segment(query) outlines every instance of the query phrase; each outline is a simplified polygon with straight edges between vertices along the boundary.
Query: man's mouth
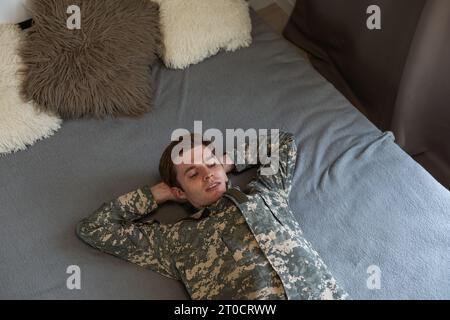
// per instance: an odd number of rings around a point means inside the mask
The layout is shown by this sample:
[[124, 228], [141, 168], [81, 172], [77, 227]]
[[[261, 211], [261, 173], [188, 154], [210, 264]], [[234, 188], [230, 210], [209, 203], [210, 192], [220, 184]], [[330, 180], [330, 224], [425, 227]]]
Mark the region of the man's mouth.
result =
[[210, 184], [209, 184], [207, 188], [206, 189], [207, 192], [215, 190], [220, 184], [220, 182], [214, 182]]

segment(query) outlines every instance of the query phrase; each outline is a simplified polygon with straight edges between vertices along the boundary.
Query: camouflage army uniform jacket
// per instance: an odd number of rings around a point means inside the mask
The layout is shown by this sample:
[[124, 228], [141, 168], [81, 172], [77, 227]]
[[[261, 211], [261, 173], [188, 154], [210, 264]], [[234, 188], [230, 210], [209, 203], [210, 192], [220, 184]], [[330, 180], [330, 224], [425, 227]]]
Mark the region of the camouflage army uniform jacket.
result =
[[[105, 204], [90, 216], [80, 222], [77, 228], [77, 233], [81, 239], [96, 248], [162, 274], [167, 277], [182, 281], [192, 299], [344, 299], [347, 295], [338, 285], [317, 253], [303, 236], [301, 229], [289, 207], [288, 199], [296, 160], [296, 146], [291, 134], [281, 133], [279, 141], [279, 171], [273, 175], [262, 175], [260, 165], [256, 178], [249, 183], [249, 190], [245, 193], [230, 185], [225, 195], [216, 202], [192, 215], [173, 224], [163, 224], [155, 220], [139, 221], [156, 210], [157, 206], [148, 185]], [[236, 165], [236, 171], [243, 171], [249, 165]], [[266, 139], [267, 148], [273, 148], [270, 139]], [[246, 153], [246, 159], [252, 156]]]

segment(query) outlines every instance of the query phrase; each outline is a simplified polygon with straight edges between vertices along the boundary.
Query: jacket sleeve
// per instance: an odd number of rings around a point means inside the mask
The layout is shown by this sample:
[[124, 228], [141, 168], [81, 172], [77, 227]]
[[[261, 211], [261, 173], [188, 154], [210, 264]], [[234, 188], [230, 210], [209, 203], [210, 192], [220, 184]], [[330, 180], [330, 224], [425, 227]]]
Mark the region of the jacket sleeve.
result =
[[[258, 165], [257, 176], [257, 180], [265, 187], [271, 190], [279, 190], [289, 194], [290, 191], [296, 163], [297, 149], [295, 141], [291, 133], [279, 132], [279, 135], [272, 136], [268, 135], [260, 138], [257, 144], [257, 148], [250, 146], [253, 141], [246, 142], [244, 146], [238, 147], [234, 149], [233, 160], [235, 163], [235, 171], [240, 172], [254, 165]], [[266, 159], [262, 159], [265, 155], [269, 155]]]
[[170, 226], [161, 224], [156, 219], [143, 222], [138, 221], [158, 208], [149, 187], [146, 186], [121, 196], [103, 205], [88, 217], [79, 222], [76, 231], [78, 236], [86, 243], [100, 250], [157, 272], [172, 279], [179, 279], [171, 253], [171, 243], [166, 235]]

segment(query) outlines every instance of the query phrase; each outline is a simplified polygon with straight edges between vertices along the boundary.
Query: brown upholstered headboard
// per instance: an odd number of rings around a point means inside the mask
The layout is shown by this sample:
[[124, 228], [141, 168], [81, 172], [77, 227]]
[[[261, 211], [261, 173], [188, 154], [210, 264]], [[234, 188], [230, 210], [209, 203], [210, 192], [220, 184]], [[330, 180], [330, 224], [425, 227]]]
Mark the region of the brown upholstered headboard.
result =
[[[309, 53], [311, 61], [317, 70], [331, 82], [380, 129], [393, 131], [396, 137], [396, 141], [442, 183], [450, 189], [450, 80], [450, 1], [446, 0], [297, 0], [296, 5], [284, 32], [286, 38]], [[372, 14], [366, 12], [369, 5], [377, 5], [380, 9], [380, 29], [369, 30], [365, 22]]]

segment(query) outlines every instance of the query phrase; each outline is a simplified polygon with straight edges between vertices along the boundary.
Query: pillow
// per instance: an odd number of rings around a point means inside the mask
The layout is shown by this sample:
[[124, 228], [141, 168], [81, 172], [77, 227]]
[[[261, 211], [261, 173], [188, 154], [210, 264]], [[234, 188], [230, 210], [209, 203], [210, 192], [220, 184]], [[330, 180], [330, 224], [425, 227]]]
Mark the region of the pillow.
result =
[[228, 51], [233, 51], [239, 48], [246, 47], [251, 44], [251, 21], [247, 2], [242, 0], [155, 0], [160, 6], [161, 31], [163, 38], [163, 49], [161, 57], [167, 67], [184, 69], [189, 65], [197, 63], [215, 54], [222, 48]]
[[[153, 95], [150, 66], [157, 56], [156, 52], [160, 47], [159, 16], [158, 5], [148, 0], [31, 0], [30, 7], [34, 23], [28, 30], [26, 39], [21, 48], [21, 53], [26, 67], [22, 94], [36, 102], [41, 110], [56, 112], [65, 119], [92, 116], [99, 118], [110, 116], [137, 116], [149, 111], [152, 105]], [[70, 30], [67, 26], [67, 21], [71, 16], [67, 12], [70, 5], [77, 5], [80, 9], [80, 29]]]
[[22, 67], [21, 60], [17, 53], [19, 43], [23, 38], [23, 33], [17, 25], [11, 24], [4, 24], [0, 26], [0, 135], [0, 154], [13, 152], [25, 149], [27, 145], [31, 145], [40, 139], [49, 137], [60, 128], [61, 119], [51, 114], [37, 111], [32, 102], [23, 100], [20, 95], [20, 87], [21, 79], [17, 71]]

